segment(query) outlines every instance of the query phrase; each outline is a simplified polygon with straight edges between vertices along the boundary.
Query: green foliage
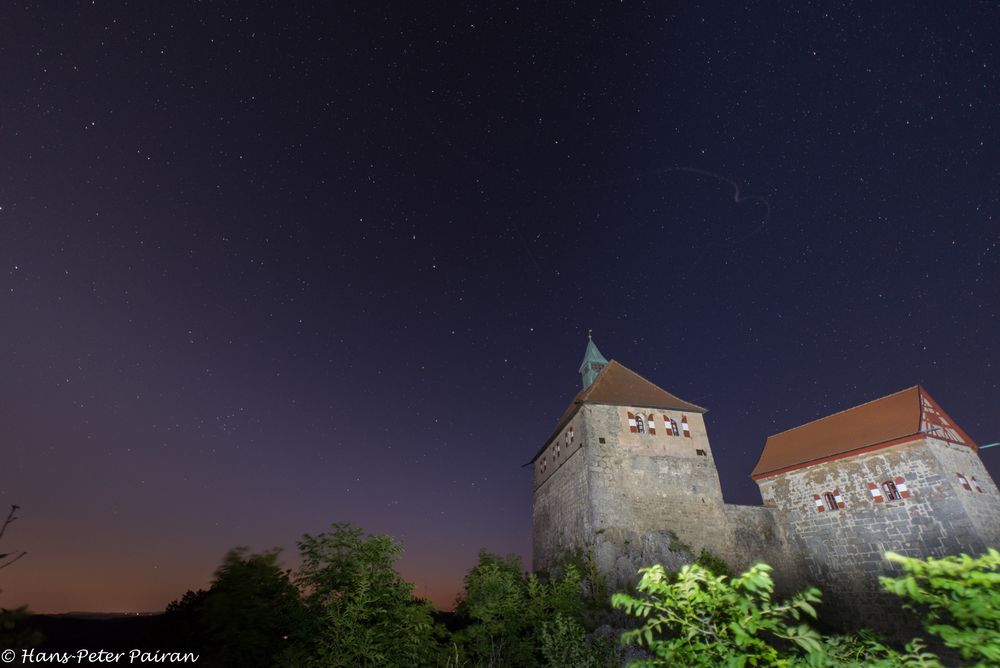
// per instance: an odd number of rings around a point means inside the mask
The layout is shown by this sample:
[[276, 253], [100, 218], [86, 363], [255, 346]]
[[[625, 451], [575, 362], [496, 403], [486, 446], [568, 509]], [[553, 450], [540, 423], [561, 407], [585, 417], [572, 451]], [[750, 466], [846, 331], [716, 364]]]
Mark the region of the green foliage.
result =
[[585, 550], [578, 549], [564, 553], [557, 570], [565, 573], [571, 566], [580, 574], [584, 607], [592, 611], [605, 610], [609, 608], [610, 598], [606, 577], [599, 569], [592, 550]]
[[976, 558], [964, 555], [922, 560], [891, 553], [885, 555], [887, 559], [902, 566], [904, 574], [896, 578], [886, 577], [881, 578], [882, 585], [889, 591], [916, 604], [928, 631], [940, 637], [947, 646], [958, 651], [963, 658], [979, 662], [977, 666], [1000, 665], [1000, 552], [992, 549]]
[[429, 604], [414, 599], [411, 585], [403, 580], [393, 567], [402, 550], [400, 544], [390, 536], [370, 536], [347, 524], [333, 524], [330, 532], [315, 536], [305, 535], [299, 544], [303, 564], [296, 578], [306, 597], [307, 621], [296, 633], [296, 647], [286, 658], [286, 664], [314, 667], [357, 667], [368, 666], [401, 667], [437, 665], [440, 652], [438, 638], [440, 631], [433, 621]]
[[[496, 667], [507, 666], [522, 668], [547, 665], [544, 651], [546, 634], [549, 651], [566, 650], [568, 638], [583, 637], [585, 632], [581, 622], [584, 605], [581, 595], [581, 578], [575, 566], [566, 565], [564, 577], [544, 582], [534, 575], [526, 575], [522, 570], [519, 558], [515, 556], [502, 557], [485, 551], [480, 553], [479, 563], [466, 575], [464, 592], [458, 603], [457, 612], [470, 623], [458, 636], [464, 659], [471, 665]], [[577, 648], [578, 652], [587, 652], [597, 647], [588, 641]]]
[[804, 661], [796, 662], [791, 665], [805, 665], [811, 668], [943, 668], [934, 654], [924, 651], [925, 647], [920, 639], [916, 639], [906, 645], [904, 652], [900, 652], [886, 645], [871, 632], [864, 630], [852, 635], [825, 636], [820, 639], [820, 649], [811, 651]]
[[227, 553], [216, 572], [210, 589], [203, 593], [188, 592], [181, 601], [168, 606], [168, 613], [180, 621], [187, 613], [194, 617], [196, 640], [203, 643], [208, 665], [229, 666], [271, 666], [287, 648], [289, 635], [303, 620], [302, 609], [297, 590], [291, 582], [288, 571], [283, 570], [278, 563], [278, 551], [247, 555], [245, 548], [236, 548]]
[[[504, 557], [482, 551], [477, 565], [466, 574], [464, 592], [456, 607], [458, 613], [473, 623], [462, 631], [459, 638], [465, 657], [475, 665], [486, 666], [536, 666], [529, 616], [529, 588], [519, 560], [515, 555]], [[537, 595], [537, 584], [532, 591]]]
[[[390, 536], [371, 536], [347, 524], [335, 524], [329, 533], [304, 537], [299, 543], [302, 565], [294, 580], [279, 566], [277, 551], [248, 555], [244, 548], [229, 551], [207, 591], [189, 592], [166, 608], [167, 645], [201, 649], [206, 666], [366, 667], [441, 666], [448, 668], [617, 668], [624, 660], [614, 639], [589, 637], [584, 622], [590, 608], [587, 595], [604, 583], [591, 554], [580, 551], [564, 561], [562, 577], [545, 579], [524, 572], [518, 557], [481, 552], [478, 564], [468, 572], [456, 612], [467, 626], [451, 636], [433, 620], [431, 606], [413, 597], [412, 588], [393, 568], [402, 547]], [[774, 601], [770, 566], [758, 564], [739, 576], [729, 576], [726, 563], [704, 550], [697, 562], [672, 575], [659, 566], [643, 569], [634, 594], [615, 593], [611, 605], [637, 619], [638, 627], [622, 634], [622, 641], [646, 648], [652, 657], [630, 662], [632, 668], [658, 666], [756, 666], [830, 668], [941, 668], [942, 662], [917, 638], [901, 649], [890, 646], [869, 632], [823, 636], [809, 625], [821, 594], [811, 588], [785, 601]], [[886, 589], [903, 597], [926, 619], [926, 628], [978, 668], [1000, 664], [1000, 553], [992, 549], [985, 555], [920, 560], [888, 553], [887, 558], [903, 566], [903, 576], [881, 579]], [[0, 641], [6, 646], [26, 646], [38, 640], [23, 629], [24, 610], [0, 611]]]
[[203, 602], [208, 595], [208, 591], [199, 589], [198, 591], [189, 590], [179, 599], [168, 604], [165, 612], [156, 630], [156, 637], [160, 644], [175, 650], [190, 651], [196, 651], [199, 655], [206, 654], [207, 642], [199, 617]]
[[[612, 604], [640, 620], [643, 625], [622, 635], [623, 641], [645, 646], [654, 658], [630, 662], [630, 666], [808, 666], [814, 668], [941, 668], [942, 664], [919, 637], [906, 644], [902, 650], [889, 646], [867, 630], [851, 635], [822, 636], [802, 620], [816, 617], [814, 605], [820, 601], [819, 590], [810, 589], [778, 604], [771, 599], [773, 588], [769, 567], [760, 563], [736, 578], [708, 572], [712, 557], [703, 552], [698, 564], [684, 567], [674, 579], [659, 566], [643, 569], [637, 597], [619, 593], [612, 596]], [[890, 553], [885, 558], [902, 565], [905, 574], [895, 578], [881, 578], [884, 588], [910, 601], [910, 607], [923, 617], [926, 628], [978, 668], [1000, 664], [1000, 553], [992, 550], [976, 558], [966, 555], [921, 560]]]
[[661, 565], [640, 570], [642, 576], [637, 588], [638, 598], [619, 592], [612, 597], [612, 605], [639, 619], [643, 623], [640, 627], [622, 634], [623, 642], [642, 645], [651, 651], [655, 658], [630, 662], [632, 667], [673, 666], [727, 666], [738, 668], [745, 666], [785, 666], [806, 653], [821, 651], [820, 635], [801, 619], [816, 616], [814, 605], [820, 601], [820, 592], [813, 587], [784, 602], [772, 602], [773, 585], [769, 566], [760, 563], [736, 578], [715, 575], [695, 563], [683, 568], [672, 583]]
[[28, 627], [26, 623], [30, 614], [24, 606], [16, 609], [0, 609], [0, 649], [13, 648], [28, 648], [36, 646], [42, 641], [42, 635], [37, 631]]
[[666, 533], [670, 540], [668, 547], [669, 551], [685, 554], [693, 557], [693, 552], [690, 546], [680, 540], [678, 536], [672, 531], [668, 530]]
[[613, 638], [587, 638], [584, 626], [558, 613], [553, 620], [544, 622], [541, 631], [541, 653], [544, 659], [544, 665], [550, 668], [617, 668], [621, 665], [622, 653], [618, 650]]
[[732, 571], [727, 563], [707, 549], [702, 549], [700, 554], [695, 563], [715, 575], [720, 576], [732, 577]]

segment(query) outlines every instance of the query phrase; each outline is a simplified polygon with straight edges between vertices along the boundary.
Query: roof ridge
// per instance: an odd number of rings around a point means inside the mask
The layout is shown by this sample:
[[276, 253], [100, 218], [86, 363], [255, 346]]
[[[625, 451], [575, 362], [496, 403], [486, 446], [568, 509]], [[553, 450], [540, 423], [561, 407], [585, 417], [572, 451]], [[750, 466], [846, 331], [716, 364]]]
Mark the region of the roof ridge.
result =
[[897, 395], [914, 389], [921, 390], [921, 386], [917, 384], [865, 402], [849, 407], [828, 415], [823, 416], [780, 432], [769, 435], [768, 439], [797, 430], [812, 424], [835, 417], [841, 414]]
[[[661, 387], [661, 386], [628, 367], [627, 367], [613, 359], [609, 361], [608, 366], [615, 364], [630, 373], [634, 375], [640, 379], [681, 402], [693, 406], [706, 413], [709, 411], [703, 407], [686, 400]], [[594, 383], [596, 385], [596, 378]]]

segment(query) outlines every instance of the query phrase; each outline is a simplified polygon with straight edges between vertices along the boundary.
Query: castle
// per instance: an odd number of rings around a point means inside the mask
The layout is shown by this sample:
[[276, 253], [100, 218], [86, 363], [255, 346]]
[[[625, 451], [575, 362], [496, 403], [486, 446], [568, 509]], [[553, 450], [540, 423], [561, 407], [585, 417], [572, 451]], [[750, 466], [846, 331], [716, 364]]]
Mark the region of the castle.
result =
[[877, 577], [892, 571], [881, 555], [888, 550], [920, 557], [979, 552], [1000, 545], [1000, 492], [978, 456], [978, 446], [919, 385], [769, 437], [751, 475], [760, 488], [764, 506], [725, 504], [704, 419], [705, 409], [671, 394], [613, 360], [606, 361], [591, 338], [579, 370], [583, 385], [529, 465], [533, 467], [533, 533], [535, 570], [549, 570], [578, 549], [592, 552], [597, 567], [617, 586], [635, 579], [637, 568], [656, 562], [675, 568], [707, 549], [737, 572], [760, 560], [772, 565], [779, 591], [789, 592], [814, 583], [824, 592], [824, 618], [847, 628], [860, 624], [891, 630], [899, 601], [881, 592]]

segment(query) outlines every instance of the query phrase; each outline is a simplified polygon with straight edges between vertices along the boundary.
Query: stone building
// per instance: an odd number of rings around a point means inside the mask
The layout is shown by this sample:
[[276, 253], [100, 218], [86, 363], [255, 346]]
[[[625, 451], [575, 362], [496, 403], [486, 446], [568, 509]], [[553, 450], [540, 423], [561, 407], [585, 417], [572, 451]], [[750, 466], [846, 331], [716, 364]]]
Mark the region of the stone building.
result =
[[890, 628], [899, 600], [880, 591], [877, 576], [891, 572], [882, 555], [888, 550], [912, 556], [940, 556], [963, 553], [976, 554], [1000, 545], [1000, 492], [979, 457], [976, 444], [922, 387], [916, 386], [769, 437], [752, 475], [758, 484], [765, 506], [774, 508], [805, 565], [809, 580], [820, 586], [827, 598], [837, 603], [833, 617], [846, 625], [854, 615], [882, 617], [872, 623]]
[[760, 486], [764, 507], [725, 504], [701, 407], [673, 395], [613, 360], [608, 362], [590, 339], [580, 370], [582, 386], [532, 461], [534, 569], [548, 570], [579, 549], [592, 552], [598, 566], [616, 587], [634, 578], [637, 568], [656, 562], [675, 568], [707, 549], [738, 571], [759, 560], [773, 564], [779, 588], [789, 591], [811, 583], [821, 586], [828, 604], [824, 617], [849, 625], [855, 620], [890, 629], [877, 618], [891, 603], [878, 592], [877, 576], [889, 570], [881, 555], [887, 549], [916, 556], [976, 553], [1000, 544], [1000, 493], [977, 455], [977, 446], [921, 387], [914, 387], [768, 438], [752, 476]]

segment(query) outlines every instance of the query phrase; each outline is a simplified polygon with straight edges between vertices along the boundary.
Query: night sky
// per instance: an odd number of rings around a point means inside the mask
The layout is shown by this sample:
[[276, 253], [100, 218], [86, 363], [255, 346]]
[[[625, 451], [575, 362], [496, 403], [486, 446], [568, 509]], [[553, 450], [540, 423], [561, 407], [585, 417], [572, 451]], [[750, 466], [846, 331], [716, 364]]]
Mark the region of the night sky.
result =
[[[920, 382], [980, 444], [1000, 440], [1000, 57], [1000, 9], [992, 2], [879, 3], [845, 8], [826, 3], [606, 3], [509, 6], [348, 3], [97, 3], [6, 3], [0, 17], [0, 502], [24, 507], [2, 546], [30, 553], [0, 576], [0, 605], [44, 611], [155, 611], [190, 588], [204, 587], [230, 546], [284, 547], [287, 566], [295, 565], [295, 539], [343, 520], [398, 537], [407, 547], [399, 568], [421, 594], [448, 608], [479, 548], [531, 556], [531, 459], [576, 391], [588, 328], [603, 352], [679, 396], [709, 408], [706, 422], [728, 502], [760, 503], [750, 472], [767, 435]], [[1000, 478], [999, 447], [981, 455]]]

